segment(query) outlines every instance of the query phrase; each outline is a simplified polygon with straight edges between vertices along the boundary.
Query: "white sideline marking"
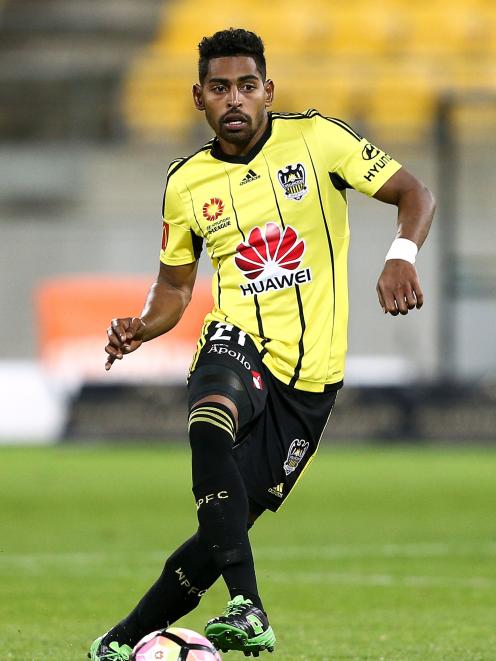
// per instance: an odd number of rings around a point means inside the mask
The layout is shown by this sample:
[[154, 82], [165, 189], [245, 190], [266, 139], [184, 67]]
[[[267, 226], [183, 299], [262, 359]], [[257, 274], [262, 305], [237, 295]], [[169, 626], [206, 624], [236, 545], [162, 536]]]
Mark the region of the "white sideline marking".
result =
[[263, 547], [256, 553], [257, 557], [320, 559], [333, 558], [370, 557], [410, 557], [414, 558], [429, 557], [461, 556], [474, 554], [479, 555], [491, 555], [496, 554], [496, 542], [427, 542], [423, 543], [391, 543], [379, 545], [375, 544], [352, 544], [348, 545], [334, 544], [326, 546], [299, 546]]
[[[358, 558], [418, 558], [477, 555], [478, 556], [489, 556], [496, 555], [496, 542], [440, 542], [389, 544], [333, 544], [325, 546], [265, 546], [258, 549], [255, 543], [254, 548], [257, 559], [278, 560], [285, 558], [289, 559], [316, 560]], [[154, 550], [143, 552], [134, 550], [126, 554], [100, 551], [19, 553], [4, 553], [0, 551], [0, 568], [15, 566], [29, 569], [38, 568], [43, 565], [62, 565], [81, 566], [95, 564], [115, 564], [117, 559], [121, 564], [124, 560], [127, 566], [137, 563], [143, 565], [145, 561], [153, 564], [164, 561], [171, 549], [162, 551]]]
[[[296, 579], [300, 582], [322, 584], [320, 583], [392, 587], [444, 587], [448, 588], [459, 587], [481, 589], [496, 589], [496, 579], [481, 577], [466, 577], [460, 578], [456, 577], [422, 576], [415, 575], [409, 576], [396, 576], [389, 574], [366, 574], [342, 572], [291, 572], [291, 580]], [[284, 583], [288, 583], [288, 573], [274, 572], [263, 572], [267, 580]]]
[[[23, 554], [17, 555], [0, 554], [0, 569], [18, 568], [25, 571], [40, 573], [58, 568], [75, 573], [79, 572], [89, 565], [111, 565], [113, 577], [135, 575], [135, 564], [139, 564], [142, 568], [150, 563], [150, 567], [159, 570], [160, 563], [165, 557], [164, 553], [154, 551], [145, 554], [133, 555], [126, 564], [116, 564], [116, 555], [97, 552]], [[479, 576], [466, 576], [462, 577], [411, 575], [401, 576], [390, 574], [371, 574], [355, 572], [328, 572], [324, 571], [312, 572], [290, 570], [291, 581], [310, 584], [334, 584], [364, 586], [395, 587], [410, 587], [414, 588], [429, 587], [482, 589], [494, 590], [496, 586], [496, 579]], [[287, 583], [289, 573], [264, 568], [260, 575], [273, 582]], [[122, 558], [119, 554], [119, 561], [122, 562]]]

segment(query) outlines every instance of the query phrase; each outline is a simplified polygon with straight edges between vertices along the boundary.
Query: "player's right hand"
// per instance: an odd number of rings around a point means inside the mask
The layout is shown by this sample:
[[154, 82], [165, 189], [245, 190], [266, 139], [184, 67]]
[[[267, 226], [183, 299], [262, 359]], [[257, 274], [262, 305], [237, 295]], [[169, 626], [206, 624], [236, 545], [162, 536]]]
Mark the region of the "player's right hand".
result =
[[113, 319], [110, 326], [107, 330], [108, 341], [105, 350], [108, 355], [104, 368], [108, 371], [116, 359], [121, 360], [124, 354], [128, 354], [134, 351], [140, 347], [143, 341], [144, 330], [146, 326], [140, 317], [130, 317], [126, 318], [117, 318]]

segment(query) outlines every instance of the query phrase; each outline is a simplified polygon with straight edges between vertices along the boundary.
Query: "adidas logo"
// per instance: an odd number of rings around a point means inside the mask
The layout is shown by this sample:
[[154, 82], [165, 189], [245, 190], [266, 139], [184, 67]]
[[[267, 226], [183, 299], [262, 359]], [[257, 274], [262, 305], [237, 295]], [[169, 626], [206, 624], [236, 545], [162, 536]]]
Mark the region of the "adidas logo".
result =
[[260, 175], [258, 175], [251, 169], [250, 169], [245, 177], [241, 180], [240, 185], [241, 186], [254, 181], [260, 178]]
[[268, 492], [280, 498], [283, 498], [283, 493], [284, 483], [280, 483], [274, 487], [268, 489]]

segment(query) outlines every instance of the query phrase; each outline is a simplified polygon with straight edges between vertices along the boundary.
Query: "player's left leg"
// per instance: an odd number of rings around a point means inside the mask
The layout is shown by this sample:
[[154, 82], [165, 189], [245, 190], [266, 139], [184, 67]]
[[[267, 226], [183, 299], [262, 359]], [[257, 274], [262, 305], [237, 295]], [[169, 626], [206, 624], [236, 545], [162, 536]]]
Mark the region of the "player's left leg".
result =
[[102, 637], [94, 657], [95, 661], [106, 661], [111, 658], [109, 650], [131, 649], [145, 635], [153, 631], [167, 627], [197, 606], [203, 594], [219, 578], [219, 572], [212, 560], [198, 532], [177, 549], [166, 561], [161, 575], [130, 613]]
[[[196, 608], [204, 594], [220, 576], [220, 571], [210, 555], [206, 545], [198, 531], [174, 552], [167, 560], [161, 574], [157, 580], [127, 617], [122, 620], [105, 634], [94, 641], [88, 657], [93, 661], [127, 661], [135, 644], [145, 635], [153, 631], [167, 627]], [[263, 510], [252, 502], [247, 526], [249, 530]]]
[[[316, 452], [336, 396], [336, 392], [310, 393], [296, 390], [276, 380], [266, 372], [263, 386], [268, 392], [267, 401], [263, 413], [250, 427], [247, 438], [234, 448], [234, 455], [251, 498], [266, 509], [277, 511], [298, 481]], [[206, 628], [206, 636], [222, 650], [236, 649], [257, 655], [262, 649], [271, 651], [275, 642], [275, 637], [264, 613], [245, 600], [236, 598], [230, 602], [224, 614], [210, 621]]]

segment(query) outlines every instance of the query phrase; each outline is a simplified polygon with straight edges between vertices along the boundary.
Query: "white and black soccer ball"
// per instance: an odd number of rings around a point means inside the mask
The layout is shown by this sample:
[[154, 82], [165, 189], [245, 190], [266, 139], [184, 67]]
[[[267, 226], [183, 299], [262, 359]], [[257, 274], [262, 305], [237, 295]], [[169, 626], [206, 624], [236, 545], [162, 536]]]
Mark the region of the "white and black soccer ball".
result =
[[222, 661], [220, 654], [210, 642], [203, 636], [193, 631], [184, 628], [173, 627], [153, 632], [141, 639], [134, 648], [129, 661]]

